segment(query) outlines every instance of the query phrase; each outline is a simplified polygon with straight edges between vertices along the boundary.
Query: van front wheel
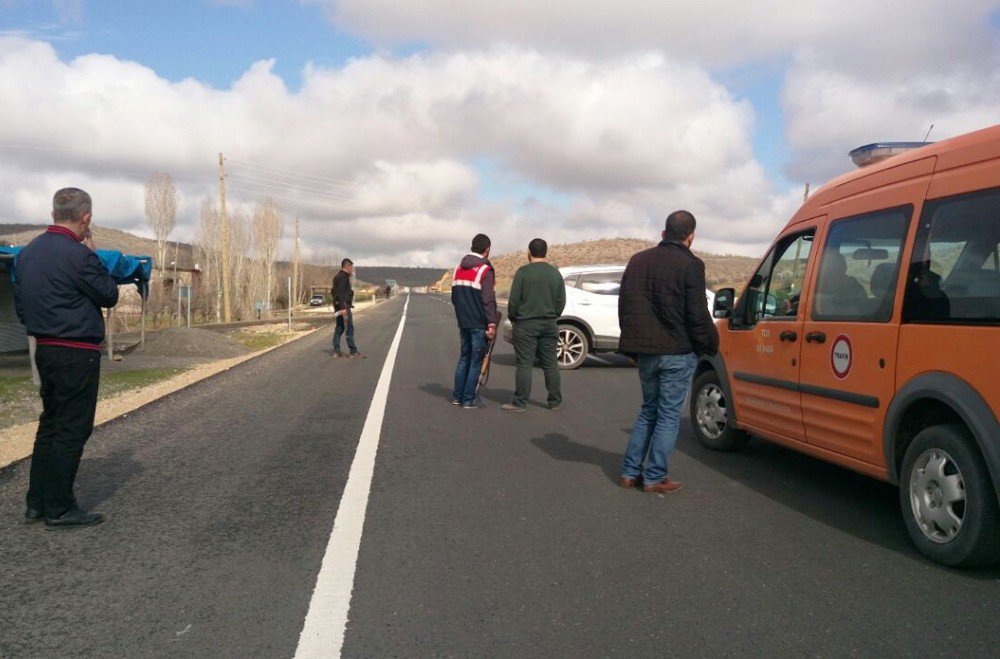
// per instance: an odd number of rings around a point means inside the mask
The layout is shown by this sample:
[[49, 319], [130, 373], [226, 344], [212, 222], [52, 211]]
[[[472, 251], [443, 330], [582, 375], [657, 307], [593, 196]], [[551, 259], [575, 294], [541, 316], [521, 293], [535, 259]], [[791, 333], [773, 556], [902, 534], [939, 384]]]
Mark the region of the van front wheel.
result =
[[746, 432], [736, 429], [730, 421], [726, 397], [716, 372], [709, 369], [696, 378], [692, 387], [690, 399], [690, 416], [696, 437], [701, 444], [707, 448], [720, 451], [736, 451], [742, 449], [750, 439]]
[[1000, 560], [1000, 506], [986, 466], [967, 431], [959, 425], [938, 425], [929, 427], [918, 433], [907, 449], [900, 474], [900, 501], [905, 523], [912, 540], [920, 552], [932, 560], [953, 567], [974, 567], [990, 565]]

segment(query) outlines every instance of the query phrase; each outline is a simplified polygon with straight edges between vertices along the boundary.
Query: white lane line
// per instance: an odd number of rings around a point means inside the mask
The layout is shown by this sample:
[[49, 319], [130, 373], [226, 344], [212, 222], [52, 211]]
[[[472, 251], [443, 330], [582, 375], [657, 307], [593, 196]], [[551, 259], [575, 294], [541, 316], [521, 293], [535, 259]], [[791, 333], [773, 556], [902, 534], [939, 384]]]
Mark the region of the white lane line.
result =
[[320, 569], [295, 656], [299, 658], [332, 657], [341, 655], [347, 623], [356, 568], [377, 452], [392, 374], [405, 323], [409, 301], [408, 295], [400, 321], [376, 387]]

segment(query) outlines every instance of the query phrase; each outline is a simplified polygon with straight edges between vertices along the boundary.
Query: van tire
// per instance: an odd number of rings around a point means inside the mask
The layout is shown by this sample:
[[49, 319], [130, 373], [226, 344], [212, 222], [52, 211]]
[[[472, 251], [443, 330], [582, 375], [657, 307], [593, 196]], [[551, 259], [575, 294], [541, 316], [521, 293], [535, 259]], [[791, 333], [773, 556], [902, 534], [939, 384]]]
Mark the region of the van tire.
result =
[[750, 439], [749, 434], [734, 427], [729, 417], [726, 398], [717, 373], [713, 370], [707, 370], [695, 379], [691, 392], [689, 406], [689, 413], [696, 438], [705, 447], [712, 450], [731, 452], [744, 448]]
[[[900, 504], [905, 524], [913, 542], [922, 554], [936, 562], [953, 567], [966, 568], [992, 565], [1000, 559], [1000, 507], [995, 489], [985, 464], [972, 438], [963, 426], [955, 424], [929, 426], [918, 433], [907, 448], [900, 472]], [[951, 496], [962, 496], [960, 500], [948, 502]]]

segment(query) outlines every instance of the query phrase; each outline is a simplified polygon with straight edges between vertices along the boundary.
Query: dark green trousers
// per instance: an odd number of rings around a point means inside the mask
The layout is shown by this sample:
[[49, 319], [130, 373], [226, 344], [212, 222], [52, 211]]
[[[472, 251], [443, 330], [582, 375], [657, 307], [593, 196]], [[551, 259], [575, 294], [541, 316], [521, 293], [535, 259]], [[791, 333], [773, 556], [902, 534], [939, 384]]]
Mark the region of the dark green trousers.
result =
[[547, 402], [551, 407], [562, 403], [560, 373], [558, 368], [557, 357], [558, 327], [554, 319], [527, 319], [514, 322], [513, 339], [516, 361], [515, 391], [512, 402], [516, 405], [525, 406], [530, 396], [532, 385], [532, 369], [534, 361], [538, 359], [543, 369], [548, 396]]

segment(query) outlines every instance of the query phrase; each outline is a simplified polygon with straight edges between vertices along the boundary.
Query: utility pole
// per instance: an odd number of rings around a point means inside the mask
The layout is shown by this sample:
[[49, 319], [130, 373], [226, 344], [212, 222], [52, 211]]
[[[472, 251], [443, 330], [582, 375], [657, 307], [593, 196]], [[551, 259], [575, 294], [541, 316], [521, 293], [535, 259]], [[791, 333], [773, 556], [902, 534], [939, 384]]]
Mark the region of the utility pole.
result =
[[299, 218], [295, 219], [295, 238], [293, 262], [293, 270], [292, 279], [293, 285], [290, 292], [289, 307], [297, 303], [299, 296], [299, 276], [300, 254]]
[[807, 182], [805, 183], [803, 199], [804, 202], [808, 199], [810, 190], [810, 184], [811, 183]]
[[230, 300], [229, 277], [228, 233], [225, 194], [225, 184], [224, 157], [222, 152], [219, 152], [220, 206], [221, 273], [223, 300], [223, 320], [227, 323], [231, 322], [231, 311]]

